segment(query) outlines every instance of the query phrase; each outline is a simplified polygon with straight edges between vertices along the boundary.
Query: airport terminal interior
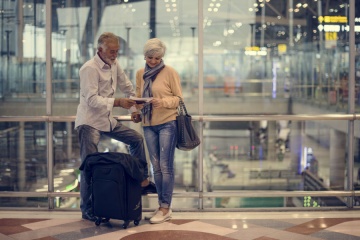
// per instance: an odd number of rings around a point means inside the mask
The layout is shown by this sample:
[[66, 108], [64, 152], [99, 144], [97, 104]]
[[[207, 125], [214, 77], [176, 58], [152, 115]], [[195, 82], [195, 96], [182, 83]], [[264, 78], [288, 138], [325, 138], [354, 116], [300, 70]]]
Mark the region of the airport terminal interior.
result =
[[[89, 0], [0, 0], [0, 239], [45, 239], [49, 240], [82, 239], [245, 239], [251, 240], [304, 239], [360, 239], [360, 160], [360, 53], [360, 2], [352, 0]], [[113, 219], [98, 226], [81, 218], [80, 203], [80, 156], [78, 136], [74, 124], [80, 93], [79, 68], [97, 53], [97, 40], [102, 32], [112, 32], [120, 38], [119, 63], [134, 86], [137, 70], [144, 67], [143, 46], [149, 38], [159, 38], [166, 44], [167, 50], [163, 59], [165, 64], [173, 67], [179, 73], [184, 102], [202, 143], [192, 151], [175, 150], [175, 186], [172, 205], [172, 220], [159, 224], [151, 224], [143, 218], [138, 225], [132, 222], [125, 228], [121, 219]], [[129, 152], [126, 144], [102, 136], [98, 148], [99, 152]], [[132, 123], [127, 109], [115, 108], [112, 113], [119, 121], [143, 134], [142, 123]], [[154, 211], [158, 206], [156, 193], [142, 196], [142, 217]], [[115, 97], [125, 97], [118, 89]]]

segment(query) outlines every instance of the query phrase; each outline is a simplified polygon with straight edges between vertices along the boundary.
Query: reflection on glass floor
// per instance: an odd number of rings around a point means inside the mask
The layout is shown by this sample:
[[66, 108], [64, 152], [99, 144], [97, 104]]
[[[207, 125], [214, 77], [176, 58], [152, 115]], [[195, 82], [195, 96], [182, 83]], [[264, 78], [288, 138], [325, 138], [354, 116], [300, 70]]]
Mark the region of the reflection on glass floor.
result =
[[94, 240], [136, 240], [140, 239], [153, 240], [171, 240], [175, 239], [188, 240], [198, 239], [215, 240], [229, 240], [233, 239], [250, 240], [305, 240], [319, 240], [323, 239], [350, 240], [360, 239], [360, 230], [357, 226], [360, 224], [359, 211], [345, 211], [323, 212], [319, 211], [297, 212], [263, 212], [259, 213], [233, 212], [174, 212], [172, 220], [159, 224], [152, 224], [142, 219], [137, 227], [131, 222], [127, 229], [123, 229], [121, 220], [111, 219], [108, 223], [97, 226], [92, 222], [81, 219], [81, 214], [77, 212], [27, 211], [0, 211], [0, 239], [5, 240], [17, 239], [22, 240], [38, 239], [65, 240], [75, 240], [79, 239]]

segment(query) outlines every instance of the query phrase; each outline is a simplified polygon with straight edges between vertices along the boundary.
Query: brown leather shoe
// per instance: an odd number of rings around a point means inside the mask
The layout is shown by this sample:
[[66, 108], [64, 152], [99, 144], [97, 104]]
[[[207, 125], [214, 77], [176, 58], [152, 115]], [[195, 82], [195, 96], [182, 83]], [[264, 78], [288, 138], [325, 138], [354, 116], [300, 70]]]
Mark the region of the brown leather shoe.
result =
[[94, 222], [95, 222], [97, 218], [91, 213], [89, 212], [84, 212], [82, 215], [82, 219], [88, 220]]

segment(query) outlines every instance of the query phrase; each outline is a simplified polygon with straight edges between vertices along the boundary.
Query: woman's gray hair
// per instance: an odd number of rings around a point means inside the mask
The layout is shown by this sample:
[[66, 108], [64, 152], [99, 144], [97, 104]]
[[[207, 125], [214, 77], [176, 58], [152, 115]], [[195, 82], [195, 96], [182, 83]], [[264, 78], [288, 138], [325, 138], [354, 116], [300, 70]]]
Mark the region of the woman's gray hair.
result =
[[155, 54], [160, 54], [160, 55], [162, 58], [165, 54], [166, 50], [166, 46], [160, 39], [156, 38], [151, 38], [153, 39], [149, 39], [145, 44], [143, 49], [143, 53], [145, 57], [149, 56], [153, 56]]
[[118, 41], [120, 45], [120, 38], [116, 35], [110, 32], [105, 32], [101, 34], [98, 39], [98, 43], [97, 48], [99, 49], [100, 47], [104, 47], [104, 43], [110, 40], [111, 41]]

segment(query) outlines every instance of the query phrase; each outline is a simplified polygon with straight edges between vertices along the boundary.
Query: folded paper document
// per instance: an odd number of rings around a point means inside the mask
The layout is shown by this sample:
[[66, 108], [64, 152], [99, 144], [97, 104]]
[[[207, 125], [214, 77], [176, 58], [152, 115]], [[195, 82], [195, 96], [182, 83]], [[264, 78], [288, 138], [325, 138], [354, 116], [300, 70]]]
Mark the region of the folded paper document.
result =
[[148, 102], [149, 102], [153, 99], [151, 98], [141, 98], [130, 96], [130, 99], [135, 100], [137, 104], [142, 104]]

